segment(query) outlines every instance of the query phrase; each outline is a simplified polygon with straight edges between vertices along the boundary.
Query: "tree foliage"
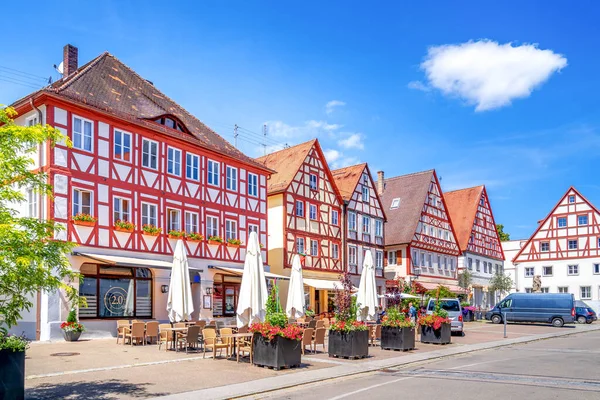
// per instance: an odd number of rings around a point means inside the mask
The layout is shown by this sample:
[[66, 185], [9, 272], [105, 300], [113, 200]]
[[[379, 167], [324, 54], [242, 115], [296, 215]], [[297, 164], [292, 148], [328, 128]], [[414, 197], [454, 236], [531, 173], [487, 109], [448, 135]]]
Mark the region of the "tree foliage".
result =
[[458, 286], [464, 289], [468, 289], [469, 287], [472, 283], [472, 276], [471, 272], [467, 269], [465, 269], [460, 273], [458, 275]]
[[16, 125], [13, 120], [17, 114], [13, 108], [0, 108], [0, 335], [6, 334], [7, 328], [16, 325], [23, 311], [30, 310], [33, 305], [30, 298], [40, 290], [51, 291], [63, 289], [71, 300], [75, 300], [76, 292], [68, 283], [78, 277], [70, 267], [67, 257], [73, 244], [53, 239], [58, 228], [52, 221], [44, 221], [34, 218], [19, 216], [16, 208], [26, 200], [24, 193], [29, 189], [48, 197], [52, 197], [52, 190], [45, 173], [33, 170], [37, 147], [48, 142], [52, 145], [61, 140], [67, 140], [56, 128], [41, 125], [26, 127]]
[[505, 232], [504, 231], [504, 225], [502, 224], [496, 224], [496, 227], [497, 231], [500, 241], [504, 242], [505, 241], [509, 241], [510, 239], [510, 234]]
[[452, 292], [451, 292], [449, 288], [443, 285], [438, 285], [438, 287], [427, 292], [427, 296], [438, 299], [443, 298], [454, 298], [457, 296]]
[[511, 290], [513, 286], [513, 282], [510, 277], [502, 273], [496, 273], [490, 281], [489, 288], [490, 291], [494, 291], [507, 292]]

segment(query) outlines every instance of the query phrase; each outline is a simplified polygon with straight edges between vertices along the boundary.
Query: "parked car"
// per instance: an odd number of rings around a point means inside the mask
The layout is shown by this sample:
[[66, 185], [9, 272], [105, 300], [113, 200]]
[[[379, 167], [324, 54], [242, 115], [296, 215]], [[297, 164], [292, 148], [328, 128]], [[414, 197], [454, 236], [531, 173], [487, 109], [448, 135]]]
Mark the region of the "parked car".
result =
[[[458, 299], [439, 299], [440, 307], [444, 310], [448, 312], [448, 316], [451, 321], [451, 332], [455, 332], [463, 335], [463, 319], [462, 308]], [[435, 300], [430, 298], [428, 305], [426, 314], [432, 314], [435, 309]]]
[[486, 313], [485, 318], [495, 323], [502, 323], [505, 314], [508, 322], [537, 322], [550, 323], [556, 327], [561, 327], [566, 323], [575, 323], [575, 303], [573, 295], [568, 293], [512, 293], [500, 302], [491, 310]]
[[585, 323], [590, 324], [598, 319], [595, 311], [584, 302], [580, 300], [576, 300], [575, 305], [576, 321], [581, 324]]

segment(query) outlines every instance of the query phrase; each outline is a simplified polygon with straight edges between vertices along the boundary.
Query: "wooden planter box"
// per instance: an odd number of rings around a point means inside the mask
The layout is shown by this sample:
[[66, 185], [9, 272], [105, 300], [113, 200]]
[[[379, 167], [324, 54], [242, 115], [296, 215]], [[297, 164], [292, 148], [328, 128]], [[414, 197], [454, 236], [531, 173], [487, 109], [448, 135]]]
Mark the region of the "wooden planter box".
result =
[[142, 232], [144, 235], [153, 236], [157, 236], [161, 233], [159, 232], [148, 232], [144, 231]]
[[415, 328], [405, 328], [383, 327], [382, 325], [381, 334], [381, 348], [387, 350], [398, 350], [405, 351], [415, 349]]
[[168, 234], [168, 238], [171, 239], [184, 239], [184, 236], [179, 236]]
[[301, 341], [284, 338], [276, 335], [272, 341], [265, 338], [259, 333], [254, 333], [253, 338], [253, 365], [272, 367], [276, 370], [283, 368], [299, 367], [301, 363], [301, 358], [302, 350]]
[[122, 232], [132, 233], [134, 230], [132, 227], [131, 229], [119, 227], [116, 226], [114, 227], [115, 231]]
[[5, 350], [0, 350], [0, 399], [17, 399], [21, 400], [24, 399], [25, 357], [25, 352], [16, 352]]
[[189, 238], [186, 238], [187, 241], [192, 242], [200, 242], [204, 240], [202, 239], [194, 239], [187, 237]]
[[76, 225], [92, 227], [95, 226], [96, 222], [97, 221], [89, 221], [73, 220], [73, 224]]
[[212, 240], [208, 240], [208, 244], [211, 245], [220, 245], [223, 243], [221, 242]]
[[361, 331], [344, 332], [329, 330], [328, 349], [329, 357], [360, 358], [364, 358], [368, 356], [369, 330]]
[[82, 332], [78, 332], [70, 331], [68, 332], [63, 330], [62, 332], [65, 340], [71, 342], [78, 341], [80, 337]]
[[227, 247], [235, 248], [239, 248], [240, 246], [239, 244], [235, 244], [227, 243]]
[[442, 344], [442, 345], [451, 343], [451, 325], [448, 323], [444, 323], [438, 330], [434, 330], [433, 327], [428, 326], [424, 325], [421, 326], [421, 342], [424, 343], [438, 344]]

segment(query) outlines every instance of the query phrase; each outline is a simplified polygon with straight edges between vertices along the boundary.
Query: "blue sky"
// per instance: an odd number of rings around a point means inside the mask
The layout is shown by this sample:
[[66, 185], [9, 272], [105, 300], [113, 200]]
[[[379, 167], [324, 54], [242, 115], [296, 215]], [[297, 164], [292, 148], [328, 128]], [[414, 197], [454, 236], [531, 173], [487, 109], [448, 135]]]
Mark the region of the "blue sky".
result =
[[571, 184], [590, 200], [600, 207], [600, 183], [596, 177], [600, 139], [599, 124], [600, 56], [597, 50], [600, 26], [596, 21], [600, 6], [591, 1], [563, 4], [556, 2], [431, 2], [427, 7], [414, 4], [347, 2], [221, 2], [159, 3], [145, 2], [143, 9], [131, 2], [103, 2], [97, 5], [63, 1], [54, 5], [27, 3], [27, 18], [15, 17], [3, 21], [4, 39], [0, 59], [0, 103], [9, 103], [29, 92], [31, 87], [15, 84], [10, 68], [42, 77], [57, 76], [51, 65], [61, 62], [63, 45], [71, 43], [79, 48], [80, 65], [107, 49], [232, 142], [234, 124], [240, 125], [239, 148], [251, 155], [262, 155], [261, 127], [267, 123], [269, 150], [318, 136], [333, 165], [341, 166], [356, 162], [369, 162], [373, 173], [382, 168], [389, 177], [435, 167], [445, 190], [486, 184], [496, 218], [514, 238], [527, 238]]

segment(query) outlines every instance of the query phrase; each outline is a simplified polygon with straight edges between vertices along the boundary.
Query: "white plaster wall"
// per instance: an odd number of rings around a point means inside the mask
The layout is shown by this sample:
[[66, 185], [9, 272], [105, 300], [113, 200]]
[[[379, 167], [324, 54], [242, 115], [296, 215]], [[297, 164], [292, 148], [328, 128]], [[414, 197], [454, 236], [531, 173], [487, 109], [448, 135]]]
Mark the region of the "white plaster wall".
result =
[[512, 261], [513, 259], [521, 248], [526, 242], [526, 240], [520, 239], [518, 240], [513, 240], [509, 241], [501, 242], [502, 247], [505, 257], [504, 268], [505, 274], [511, 278], [513, 282], [513, 288], [510, 292], [516, 292], [518, 287], [519, 281], [519, 276], [518, 276], [515, 264]]

